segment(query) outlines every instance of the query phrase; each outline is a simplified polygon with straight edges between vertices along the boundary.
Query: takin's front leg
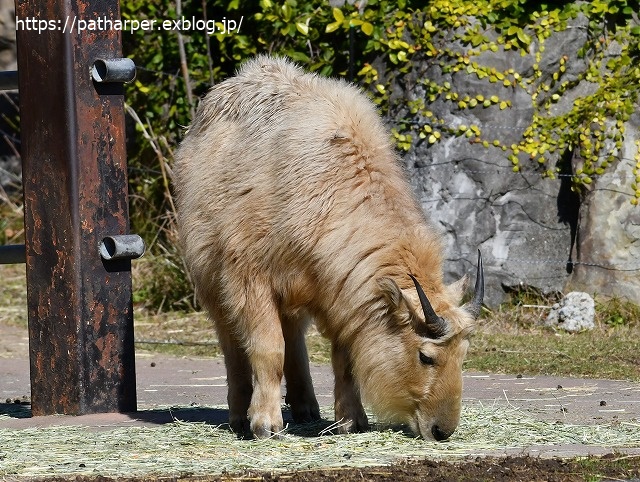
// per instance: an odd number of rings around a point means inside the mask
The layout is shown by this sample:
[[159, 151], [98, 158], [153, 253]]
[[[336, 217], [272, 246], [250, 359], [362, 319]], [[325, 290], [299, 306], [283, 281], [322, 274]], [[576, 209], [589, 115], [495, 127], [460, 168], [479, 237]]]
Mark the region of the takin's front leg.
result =
[[[227, 377], [228, 391], [227, 398], [229, 409], [229, 423], [232, 429], [237, 435], [246, 437], [251, 435], [247, 413], [252, 395], [252, 382], [251, 367], [245, 351], [240, 342], [230, 332], [231, 328], [226, 324], [216, 322], [219, 343], [224, 355]], [[223, 319], [218, 316], [218, 320]]]
[[285, 356], [284, 371], [286, 382], [286, 403], [290, 405], [293, 418], [296, 423], [305, 423], [320, 420], [320, 413], [310, 374], [308, 355], [304, 337], [306, 326], [305, 320], [287, 316], [283, 321], [283, 333], [285, 341]]
[[334, 343], [332, 346], [332, 364], [334, 373], [335, 381], [334, 395], [335, 399], [335, 419], [340, 425], [338, 429], [340, 433], [363, 432], [369, 429], [368, 419], [361, 402], [359, 391], [352, 375], [348, 352]]
[[253, 392], [247, 414], [252, 432], [255, 438], [266, 438], [278, 433], [283, 429], [283, 421], [281, 407], [281, 383], [283, 374], [285, 346], [280, 319], [276, 306], [267, 290], [262, 291], [256, 290], [248, 297], [249, 301], [244, 309], [248, 328], [244, 342], [251, 367], [253, 383]]

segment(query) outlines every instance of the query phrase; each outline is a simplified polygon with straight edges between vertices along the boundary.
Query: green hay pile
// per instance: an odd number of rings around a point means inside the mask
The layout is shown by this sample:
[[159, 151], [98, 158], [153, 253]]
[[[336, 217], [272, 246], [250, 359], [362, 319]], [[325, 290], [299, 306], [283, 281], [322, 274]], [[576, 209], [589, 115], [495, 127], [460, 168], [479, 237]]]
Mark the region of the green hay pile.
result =
[[[335, 426], [325, 422], [289, 427], [278, 439], [260, 440], [239, 440], [223, 426], [217, 427], [202, 423], [175, 422], [151, 427], [107, 428], [99, 429], [74, 426], [14, 430], [0, 429], [0, 479], [57, 476], [167, 476], [210, 475], [251, 471], [277, 472], [315, 468], [356, 467], [391, 464], [401, 459], [419, 458], [452, 459], [467, 455], [477, 455], [509, 449], [525, 449], [540, 445], [574, 444], [614, 448], [640, 447], [640, 424], [621, 422], [616, 424], [585, 426], [557, 424], [535, 420], [512, 408], [472, 405], [464, 408], [460, 426], [451, 439], [443, 443], [417, 439], [400, 430], [377, 426], [377, 430], [362, 434], [334, 435]], [[180, 409], [173, 412], [176, 418], [180, 417]], [[323, 415], [329, 418], [331, 412], [327, 410]]]

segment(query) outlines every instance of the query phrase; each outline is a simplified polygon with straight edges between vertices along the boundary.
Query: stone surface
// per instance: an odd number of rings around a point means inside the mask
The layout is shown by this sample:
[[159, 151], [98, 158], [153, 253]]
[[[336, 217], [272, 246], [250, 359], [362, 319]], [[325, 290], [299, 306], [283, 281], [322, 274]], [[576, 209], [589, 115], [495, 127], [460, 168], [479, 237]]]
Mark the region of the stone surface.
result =
[[592, 330], [595, 326], [594, 322], [595, 314], [595, 304], [593, 299], [588, 293], [580, 292], [570, 292], [559, 302], [553, 305], [547, 318], [545, 324], [560, 329], [570, 332], [578, 332], [586, 330]]
[[588, 194], [580, 212], [576, 259], [577, 263], [567, 285], [568, 289], [579, 290], [628, 299], [640, 305], [640, 206], [632, 206], [629, 201], [632, 194], [631, 185], [634, 180], [633, 169], [636, 162], [634, 158], [637, 148], [635, 142], [640, 140], [640, 114], [635, 114], [627, 124], [625, 139], [620, 157], [616, 164], [596, 180], [594, 187]]
[[[395, 127], [433, 124], [432, 119], [443, 119], [445, 127], [478, 126], [489, 146], [444, 133], [440, 141], [433, 144], [418, 138], [414, 129], [412, 147], [402, 156], [410, 179], [424, 209], [444, 236], [446, 253], [445, 276], [448, 283], [473, 272], [477, 248], [483, 252], [486, 284], [485, 304], [493, 307], [506, 300], [506, 292], [532, 286], [543, 293], [579, 289], [587, 292], [623, 297], [640, 304], [640, 209], [631, 205], [631, 177], [640, 123], [634, 117], [626, 124], [626, 138], [620, 162], [592, 184], [593, 189], [582, 199], [570, 189], [571, 152], [560, 153], [545, 170], [561, 160], [563, 169], [557, 179], [542, 178], [542, 169], [521, 159], [520, 173], [514, 173], [506, 151], [492, 145], [494, 139], [507, 146], [521, 141], [525, 130], [531, 123], [534, 112], [531, 95], [521, 87], [505, 88], [500, 82], [493, 84], [465, 72], [444, 75], [441, 68], [427, 60], [413, 64], [408, 74], [394, 84], [392, 98], [415, 100], [428, 97], [422, 80], [429, 79], [441, 85], [448, 81], [452, 92], [473, 97], [480, 94], [487, 98], [494, 95], [513, 104], [502, 111], [496, 104], [487, 108], [459, 109], [456, 104], [441, 97], [427, 105], [434, 117], [413, 114], [405, 107], [388, 113], [388, 124]], [[583, 17], [578, 17], [566, 31], [553, 33], [547, 41], [540, 62], [542, 81], [548, 80], [558, 67], [558, 59], [568, 56], [565, 80], [575, 79], [585, 64], [576, 54], [588, 34]], [[537, 47], [534, 43], [528, 56], [512, 51], [485, 52], [472, 60], [501, 72], [511, 69], [531, 76]], [[594, 84], [579, 81], [554, 107], [554, 115], [568, 111], [577, 97], [593, 94]], [[468, 47], [450, 44], [449, 48], [463, 53]], [[538, 102], [553, 94], [553, 87], [548, 93], [541, 92]]]

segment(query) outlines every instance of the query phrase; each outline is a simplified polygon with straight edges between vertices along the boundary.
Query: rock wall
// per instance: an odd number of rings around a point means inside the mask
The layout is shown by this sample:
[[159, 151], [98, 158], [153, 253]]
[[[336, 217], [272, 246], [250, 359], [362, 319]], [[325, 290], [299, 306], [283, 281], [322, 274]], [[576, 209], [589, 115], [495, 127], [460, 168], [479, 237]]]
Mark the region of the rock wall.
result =
[[567, 284], [568, 289], [599, 293], [626, 298], [640, 304], [640, 206], [632, 206], [629, 202], [629, 187], [634, 180], [633, 169], [636, 164], [635, 156], [637, 151], [636, 141], [640, 141], [640, 113], [636, 113], [629, 120], [620, 159], [613, 169], [606, 171], [596, 182], [594, 188], [589, 194], [580, 213], [576, 244], [578, 264]]
[[[627, 125], [621, 161], [593, 183], [591, 191], [581, 198], [571, 190], [572, 152], [566, 152], [555, 160], [564, 169], [556, 179], [542, 178], [543, 168], [522, 162], [520, 172], [515, 173], [505, 151], [491, 143], [487, 146], [463, 136], [445, 135], [436, 143], [416, 138], [414, 130], [412, 145], [403, 158], [411, 180], [424, 208], [446, 239], [446, 277], [450, 282], [473, 270], [477, 248], [483, 252], [487, 288], [486, 303], [492, 307], [505, 300], [507, 291], [526, 286], [545, 292], [578, 289], [589, 293], [623, 297], [640, 304], [640, 208], [630, 205], [632, 165], [640, 126], [635, 116]], [[493, 84], [463, 72], [444, 74], [442, 68], [427, 60], [412, 66], [410, 72], [393, 86], [393, 95], [411, 100], [428, 97], [422, 79], [430, 79], [440, 84], [449, 82], [452, 92], [489, 97], [495, 95], [511, 102], [511, 107], [501, 110], [498, 105], [471, 109], [460, 109], [453, 103], [440, 97], [428, 105], [433, 117], [411, 113], [407, 107], [389, 113], [389, 125], [428, 125], [435, 119], [442, 119], [446, 128], [477, 125], [485, 140], [498, 139], [501, 146], [519, 142], [534, 113], [531, 94], [520, 88], [505, 89], [501, 82]], [[542, 73], [541, 81], [550, 78], [557, 69], [559, 58], [567, 57], [565, 79], [575, 79], [585, 64], [576, 53], [586, 40], [585, 18], [578, 17], [566, 31], [554, 33], [547, 41], [537, 67]], [[486, 51], [473, 59], [502, 73], [512, 68], [524, 76], [532, 76], [537, 45], [532, 43], [529, 55], [510, 50]], [[553, 108], [558, 112], [571, 108], [575, 98], [593, 93], [593, 83], [579, 82]], [[451, 45], [455, 50], [464, 52], [465, 46]]]

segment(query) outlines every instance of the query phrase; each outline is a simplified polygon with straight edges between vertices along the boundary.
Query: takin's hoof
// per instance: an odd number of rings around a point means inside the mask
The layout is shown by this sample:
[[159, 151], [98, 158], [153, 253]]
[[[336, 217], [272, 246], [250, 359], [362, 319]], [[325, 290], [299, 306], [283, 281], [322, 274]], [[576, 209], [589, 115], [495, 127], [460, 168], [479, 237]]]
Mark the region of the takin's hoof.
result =
[[353, 433], [360, 433], [369, 431], [370, 427], [366, 419], [363, 421], [355, 421], [353, 420], [341, 421], [338, 427], [338, 433], [344, 434]]
[[258, 426], [252, 429], [253, 437], [257, 439], [264, 439], [271, 438], [278, 439], [282, 438], [282, 433], [283, 427], [274, 427]]
[[267, 417], [262, 417], [258, 416], [251, 419], [250, 427], [254, 438], [260, 439], [271, 438], [280, 438], [283, 427], [282, 417], [274, 421]]
[[357, 433], [366, 432], [370, 430], [367, 416], [363, 408], [360, 404], [341, 404], [336, 406], [335, 415], [335, 419], [339, 425], [338, 428], [338, 433], [346, 434], [347, 433]]
[[308, 423], [321, 420], [319, 405], [315, 396], [312, 391], [309, 393], [287, 392], [285, 398], [285, 402], [290, 408], [291, 415], [295, 423]]
[[319, 406], [316, 402], [314, 405], [292, 406], [291, 409], [291, 414], [293, 419], [295, 423], [308, 423], [320, 420], [321, 419]]
[[240, 417], [238, 418], [230, 418], [229, 424], [232, 431], [240, 438], [248, 439], [252, 438], [251, 428], [247, 417]]

